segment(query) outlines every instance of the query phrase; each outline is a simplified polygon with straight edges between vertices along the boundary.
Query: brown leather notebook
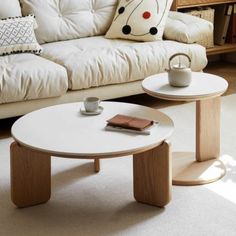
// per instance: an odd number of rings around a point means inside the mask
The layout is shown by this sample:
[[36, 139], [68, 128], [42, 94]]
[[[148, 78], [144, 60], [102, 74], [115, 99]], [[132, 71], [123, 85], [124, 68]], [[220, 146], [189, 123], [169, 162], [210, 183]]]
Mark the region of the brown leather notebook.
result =
[[117, 115], [108, 120], [107, 119], [108, 125], [121, 127], [136, 130], [140, 130], [140, 131], [145, 129], [151, 126], [154, 122], [151, 120], [145, 119], [129, 116], [118, 114]]

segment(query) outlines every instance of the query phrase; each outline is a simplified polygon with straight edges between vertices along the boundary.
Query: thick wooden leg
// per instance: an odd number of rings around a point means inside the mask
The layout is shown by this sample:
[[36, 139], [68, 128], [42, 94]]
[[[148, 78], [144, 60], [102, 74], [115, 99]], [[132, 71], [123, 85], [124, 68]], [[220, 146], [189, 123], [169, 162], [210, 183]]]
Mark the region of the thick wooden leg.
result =
[[212, 159], [218, 158], [220, 154], [220, 116], [221, 100], [221, 96], [215, 98], [204, 100], [197, 101], [196, 106], [196, 161], [204, 161]]
[[137, 154], [133, 156], [134, 194], [135, 199], [140, 202], [161, 207], [165, 206], [171, 199], [172, 172], [171, 161], [171, 156], [170, 145], [168, 142], [164, 142], [164, 143], [155, 148], [145, 152]]
[[11, 150], [11, 195], [12, 201], [16, 206], [21, 207], [26, 207], [35, 205], [47, 202], [50, 198], [51, 192], [51, 158], [49, 155], [20, 146], [16, 142], [12, 143], [10, 148]]
[[100, 170], [100, 159], [94, 159], [94, 170], [95, 172], [99, 172]]

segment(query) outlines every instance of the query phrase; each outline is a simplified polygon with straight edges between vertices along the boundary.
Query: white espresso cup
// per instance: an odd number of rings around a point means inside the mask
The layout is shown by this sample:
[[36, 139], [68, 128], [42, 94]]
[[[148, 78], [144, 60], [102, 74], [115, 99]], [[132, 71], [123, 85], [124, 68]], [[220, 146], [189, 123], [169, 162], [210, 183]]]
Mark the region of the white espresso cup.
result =
[[100, 102], [100, 99], [96, 97], [88, 97], [84, 99], [84, 107], [86, 112], [94, 112], [98, 110]]

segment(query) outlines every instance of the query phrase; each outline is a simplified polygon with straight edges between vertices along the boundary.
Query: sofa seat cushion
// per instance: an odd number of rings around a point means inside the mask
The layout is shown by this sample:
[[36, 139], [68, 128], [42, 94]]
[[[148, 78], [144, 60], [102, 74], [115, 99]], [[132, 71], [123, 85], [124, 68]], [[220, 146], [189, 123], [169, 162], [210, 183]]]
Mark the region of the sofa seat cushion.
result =
[[200, 71], [206, 66], [207, 62], [205, 48], [196, 44], [185, 44], [172, 41], [138, 42], [127, 40], [115, 40], [107, 39], [102, 36], [98, 36], [68, 41], [51, 43], [42, 45], [44, 50], [43, 51], [42, 56], [55, 62], [65, 67], [67, 70], [69, 81], [69, 88], [75, 90], [111, 84], [117, 84], [140, 80], [155, 73], [164, 72], [168, 65], [168, 58], [172, 55], [180, 52], [188, 54], [192, 60], [191, 67], [193, 71]]
[[54, 97], [59, 96], [67, 92], [68, 87], [68, 83], [67, 74], [65, 68], [52, 62], [38, 56], [31, 54], [12, 54], [12, 55], [0, 57], [0, 104], [5, 103], [35, 99]]

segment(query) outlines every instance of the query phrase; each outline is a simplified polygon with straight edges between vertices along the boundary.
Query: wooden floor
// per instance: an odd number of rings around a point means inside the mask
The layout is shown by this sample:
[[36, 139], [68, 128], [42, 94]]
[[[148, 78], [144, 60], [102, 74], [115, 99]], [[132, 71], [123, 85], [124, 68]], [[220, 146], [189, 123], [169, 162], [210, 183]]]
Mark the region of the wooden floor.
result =
[[[223, 77], [228, 81], [229, 85], [228, 91], [224, 94], [226, 95], [233, 94], [231, 93], [236, 93], [236, 64], [224, 62], [219, 62], [209, 63], [204, 72], [215, 74]], [[174, 105], [178, 105], [182, 103], [176, 102], [163, 100], [151, 97], [151, 96], [144, 94], [140, 94], [142, 95], [138, 95], [116, 99], [115, 100], [115, 101], [126, 102], [138, 104], [148, 106], [154, 108], [161, 108]], [[17, 118], [8, 118], [10, 119], [5, 119], [0, 121], [0, 139], [2, 139], [10, 136], [10, 128], [13, 123]]]
[[209, 73], [210, 73], [221, 76], [227, 80], [229, 84], [229, 86], [227, 92], [226, 91], [225, 95], [233, 94], [231, 93], [236, 93], [236, 64], [224, 62], [215, 62], [215, 63], [208, 64], [210, 65], [203, 71]]

